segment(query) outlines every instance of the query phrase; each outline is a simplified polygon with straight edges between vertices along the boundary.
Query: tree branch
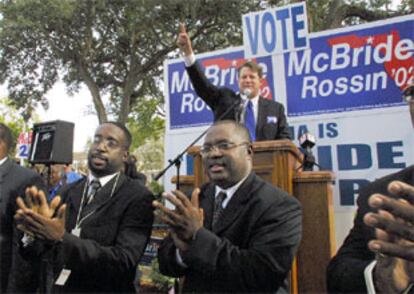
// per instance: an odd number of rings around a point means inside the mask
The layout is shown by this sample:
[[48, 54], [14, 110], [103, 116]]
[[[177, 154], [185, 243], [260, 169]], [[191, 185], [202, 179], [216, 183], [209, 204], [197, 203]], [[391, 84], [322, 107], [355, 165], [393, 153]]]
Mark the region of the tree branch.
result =
[[397, 13], [393, 11], [392, 12], [388, 11], [381, 11], [377, 10], [375, 11], [369, 10], [364, 7], [355, 5], [346, 5], [345, 14], [344, 13], [344, 18], [353, 17], [358, 17], [368, 22], [379, 20], [392, 17], [397, 15]]

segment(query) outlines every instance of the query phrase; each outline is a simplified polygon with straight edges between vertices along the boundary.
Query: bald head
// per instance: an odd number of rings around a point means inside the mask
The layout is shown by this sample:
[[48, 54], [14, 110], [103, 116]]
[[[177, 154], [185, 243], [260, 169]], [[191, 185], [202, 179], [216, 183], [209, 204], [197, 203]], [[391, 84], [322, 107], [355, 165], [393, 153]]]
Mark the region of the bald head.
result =
[[213, 124], [212, 128], [218, 126], [228, 127], [233, 128], [233, 130], [238, 137], [243, 141], [250, 143], [251, 143], [251, 140], [249, 130], [243, 125], [233, 120], [220, 120], [222, 121], [217, 121]]
[[248, 130], [242, 125], [234, 121], [217, 121], [207, 132], [201, 152], [205, 169], [211, 182], [225, 189], [234, 185], [249, 175], [252, 169], [253, 151]]

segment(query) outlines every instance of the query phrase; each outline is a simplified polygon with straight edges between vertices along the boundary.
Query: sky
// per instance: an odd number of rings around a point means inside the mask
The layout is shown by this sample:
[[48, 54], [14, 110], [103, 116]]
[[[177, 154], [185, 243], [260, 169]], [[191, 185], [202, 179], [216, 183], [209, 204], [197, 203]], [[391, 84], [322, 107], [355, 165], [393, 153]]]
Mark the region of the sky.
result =
[[96, 114], [87, 113], [89, 110], [93, 108], [91, 95], [88, 89], [84, 85], [79, 92], [72, 97], [67, 94], [63, 83], [59, 81], [46, 96], [49, 102], [49, 108], [46, 112], [41, 106], [38, 110], [38, 113], [43, 121], [61, 120], [75, 123], [74, 136], [74, 152], [84, 151], [86, 143], [93, 135], [95, 130], [98, 125], [98, 119]]
[[[66, 93], [64, 84], [62, 82], [58, 82], [48, 93], [46, 96], [49, 102], [49, 108], [46, 112], [41, 106], [36, 111], [41, 119], [41, 122], [46, 122], [56, 120], [61, 120], [75, 123], [74, 136], [74, 152], [80, 152], [85, 150], [86, 143], [93, 135], [95, 130], [98, 125], [98, 120], [96, 114], [88, 114], [88, 109], [92, 108], [92, 98], [87, 88], [83, 86], [80, 92], [71, 97]], [[7, 91], [5, 87], [1, 85], [0, 90], [0, 97], [7, 97]]]

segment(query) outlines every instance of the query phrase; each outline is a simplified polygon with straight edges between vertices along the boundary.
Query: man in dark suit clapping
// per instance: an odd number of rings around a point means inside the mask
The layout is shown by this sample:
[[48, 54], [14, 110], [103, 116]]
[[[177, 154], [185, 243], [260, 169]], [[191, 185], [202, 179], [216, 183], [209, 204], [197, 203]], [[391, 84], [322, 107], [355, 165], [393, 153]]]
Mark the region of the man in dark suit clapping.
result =
[[[23, 261], [17, 252], [17, 248], [13, 241], [17, 238], [14, 226], [13, 216], [16, 209], [15, 203], [17, 196], [24, 195], [26, 187], [33, 185], [44, 188], [43, 182], [40, 176], [31, 170], [17, 165], [13, 160], [8, 157], [8, 154], [14, 145], [14, 140], [10, 129], [4, 124], [0, 122], [0, 249], [1, 253], [0, 258], [0, 293], [15, 292], [32, 292], [35, 290], [32, 286], [35, 282], [37, 275], [30, 270], [30, 266]], [[13, 267], [20, 272], [20, 279], [11, 274]]]
[[[177, 40], [177, 45], [180, 49], [183, 55], [188, 75], [196, 92], [213, 111], [215, 120], [222, 119], [230, 119], [244, 124], [249, 130], [252, 141], [258, 141], [284, 139], [290, 139], [290, 135], [283, 105], [275, 101], [266, 99], [260, 96], [260, 87], [263, 76], [261, 67], [254, 62], [249, 61], [239, 67], [238, 76], [238, 80], [240, 93], [238, 94], [227, 88], [219, 88], [215, 86], [207, 79], [195, 58], [192, 47], [191, 41], [183, 24], [180, 24], [180, 31]], [[229, 108], [234, 108], [230, 112]]]
[[[136, 267], [143, 253], [150, 236], [153, 218], [153, 211], [151, 204], [153, 198], [150, 192], [139, 182], [124, 175], [122, 171], [128, 155], [128, 149], [131, 143], [131, 136], [129, 132], [123, 125], [113, 122], [101, 124], [96, 130], [93, 141], [88, 154], [88, 165], [90, 173], [86, 178], [67, 186], [61, 195], [64, 203], [52, 218], [35, 212], [24, 204], [22, 200], [17, 200], [20, 208], [15, 217], [20, 221], [19, 228], [30, 232], [40, 239], [46, 240], [53, 245], [54, 255], [53, 259], [54, 269], [53, 291], [68, 293], [98, 293], [102, 292], [123, 293], [131, 293], [135, 292], [133, 283]], [[32, 193], [28, 196], [44, 206], [46, 202], [44, 197]]]
[[199, 189], [195, 189], [190, 200], [180, 191], [174, 191], [163, 196], [176, 207], [172, 210], [155, 200], [154, 206], [162, 212], [161, 219], [170, 226], [170, 235], [161, 244], [158, 254], [161, 273], [175, 277], [185, 277], [183, 292], [213, 293], [242, 292], [258, 293], [271, 292], [286, 292], [286, 278], [301, 238], [301, 207], [296, 199], [259, 178], [252, 170], [253, 151], [247, 128], [233, 121], [228, 120], [216, 122], [209, 130], [200, 152], [210, 182]]

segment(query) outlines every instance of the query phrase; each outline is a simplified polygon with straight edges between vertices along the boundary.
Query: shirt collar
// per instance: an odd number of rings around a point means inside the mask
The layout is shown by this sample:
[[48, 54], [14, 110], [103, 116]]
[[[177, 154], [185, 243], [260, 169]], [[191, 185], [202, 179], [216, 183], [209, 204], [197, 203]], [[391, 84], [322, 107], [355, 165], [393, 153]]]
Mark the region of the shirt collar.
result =
[[223, 202], [223, 207], [226, 207], [230, 200], [236, 192], [241, 185], [246, 179], [248, 176], [248, 175], [244, 177], [244, 178], [234, 185], [226, 189], [224, 189], [216, 185], [215, 188], [215, 198], [221, 192], [227, 193], [226, 194], [227, 196]]
[[248, 101], [250, 100], [255, 108], [257, 107], [259, 98], [259, 95], [256, 96], [250, 99], [245, 96], [245, 95], [242, 94], [240, 95], [243, 100], [243, 104], [246, 105], [247, 105]]
[[5, 157], [4, 158], [0, 160], [0, 166], [4, 164], [8, 158], [7, 156]]
[[95, 177], [90, 173], [88, 176], [88, 184], [91, 183], [92, 180], [97, 179], [100, 183], [102, 188], [105, 184], [106, 184], [120, 172], [117, 172], [110, 175], [105, 176], [97, 178]]

